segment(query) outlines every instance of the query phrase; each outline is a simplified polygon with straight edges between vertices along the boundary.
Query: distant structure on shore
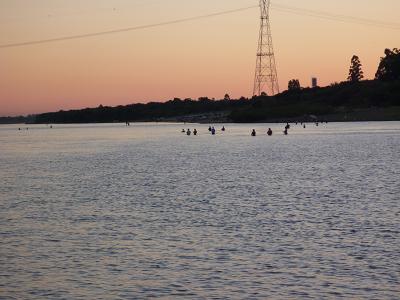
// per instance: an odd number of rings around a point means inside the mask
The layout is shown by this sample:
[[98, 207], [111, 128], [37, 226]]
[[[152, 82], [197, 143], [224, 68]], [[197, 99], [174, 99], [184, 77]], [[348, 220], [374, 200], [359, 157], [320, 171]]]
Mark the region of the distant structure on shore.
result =
[[311, 82], [311, 84], [312, 88], [316, 88], [318, 85], [318, 81], [316, 77], [312, 77]]
[[276, 66], [273, 47], [269, 16], [270, 0], [260, 0], [261, 18], [258, 46], [256, 65], [254, 84], [253, 95], [260, 96], [263, 92], [270, 96], [279, 93], [279, 87]]

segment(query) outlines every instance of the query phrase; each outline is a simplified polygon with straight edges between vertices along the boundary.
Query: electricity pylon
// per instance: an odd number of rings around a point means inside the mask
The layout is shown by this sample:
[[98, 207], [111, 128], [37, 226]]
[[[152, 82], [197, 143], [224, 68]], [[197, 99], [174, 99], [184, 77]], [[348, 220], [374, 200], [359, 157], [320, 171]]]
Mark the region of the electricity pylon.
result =
[[268, 95], [274, 95], [279, 93], [279, 87], [276, 66], [273, 48], [272, 38], [269, 17], [270, 0], [260, 0], [261, 18], [260, 30], [259, 37], [254, 84], [253, 95], [261, 95], [264, 91]]

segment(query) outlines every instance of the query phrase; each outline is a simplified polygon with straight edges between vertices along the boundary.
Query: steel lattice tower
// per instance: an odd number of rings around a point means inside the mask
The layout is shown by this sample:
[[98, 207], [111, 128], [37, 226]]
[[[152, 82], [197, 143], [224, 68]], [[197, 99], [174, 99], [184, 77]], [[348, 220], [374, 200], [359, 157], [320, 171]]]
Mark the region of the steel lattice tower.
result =
[[267, 95], [274, 95], [279, 92], [279, 87], [275, 59], [274, 55], [271, 31], [269, 17], [270, 0], [260, 0], [261, 18], [260, 30], [259, 37], [254, 84], [253, 95], [259, 95], [263, 92], [267, 93]]

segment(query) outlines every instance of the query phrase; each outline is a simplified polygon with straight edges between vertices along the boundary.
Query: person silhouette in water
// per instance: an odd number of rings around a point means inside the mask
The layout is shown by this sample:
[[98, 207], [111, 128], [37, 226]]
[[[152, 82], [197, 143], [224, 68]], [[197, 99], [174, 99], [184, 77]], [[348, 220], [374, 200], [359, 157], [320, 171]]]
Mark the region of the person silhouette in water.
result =
[[255, 129], [252, 129], [251, 136], [254, 136], [252, 137], [256, 136], [256, 132]]
[[267, 132], [268, 136], [272, 136], [273, 133], [270, 127]]

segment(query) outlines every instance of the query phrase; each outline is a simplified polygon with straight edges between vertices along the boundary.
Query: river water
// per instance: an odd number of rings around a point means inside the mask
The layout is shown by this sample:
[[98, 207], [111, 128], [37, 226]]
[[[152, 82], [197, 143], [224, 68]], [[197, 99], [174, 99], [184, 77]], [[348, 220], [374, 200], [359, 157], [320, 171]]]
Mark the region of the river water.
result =
[[[400, 122], [352, 123], [308, 124], [306, 130], [293, 124], [288, 136], [283, 136], [283, 124], [225, 125], [227, 130], [211, 137], [206, 125], [147, 124], [57, 125], [28, 125], [2, 125], [0, 131], [0, 299], [339, 299], [400, 299]], [[187, 136], [179, 131], [184, 127], [199, 130], [199, 136]], [[274, 130], [273, 137], [265, 136], [269, 126]], [[258, 132], [256, 137], [249, 136], [253, 127]]]

